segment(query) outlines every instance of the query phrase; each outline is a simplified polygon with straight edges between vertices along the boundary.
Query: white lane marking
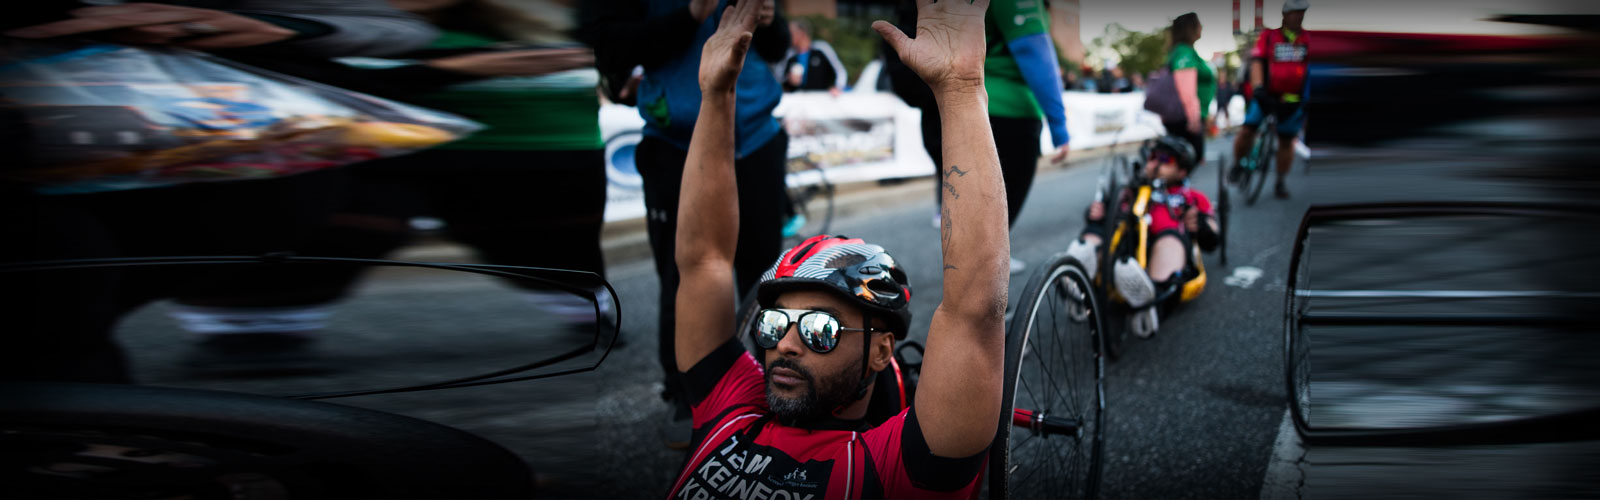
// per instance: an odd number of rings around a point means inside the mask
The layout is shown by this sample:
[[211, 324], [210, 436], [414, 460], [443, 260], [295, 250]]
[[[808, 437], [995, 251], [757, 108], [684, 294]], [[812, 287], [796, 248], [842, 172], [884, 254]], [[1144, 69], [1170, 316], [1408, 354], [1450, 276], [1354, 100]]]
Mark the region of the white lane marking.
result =
[[1600, 293], [1571, 292], [1544, 290], [1523, 291], [1513, 290], [1300, 290], [1295, 293], [1299, 296], [1317, 298], [1460, 298], [1464, 299], [1479, 298], [1525, 298], [1548, 297], [1577, 298], [1600, 298]]
[[1265, 273], [1260, 269], [1255, 267], [1245, 266], [1240, 266], [1233, 269], [1233, 274], [1224, 279], [1224, 283], [1228, 285], [1246, 289], [1250, 288]]
[[1292, 423], [1289, 411], [1285, 409], [1284, 413], [1263, 480], [1260, 496], [1262, 500], [1297, 499], [1302, 497], [1301, 492], [1306, 476], [1304, 460], [1306, 452]]

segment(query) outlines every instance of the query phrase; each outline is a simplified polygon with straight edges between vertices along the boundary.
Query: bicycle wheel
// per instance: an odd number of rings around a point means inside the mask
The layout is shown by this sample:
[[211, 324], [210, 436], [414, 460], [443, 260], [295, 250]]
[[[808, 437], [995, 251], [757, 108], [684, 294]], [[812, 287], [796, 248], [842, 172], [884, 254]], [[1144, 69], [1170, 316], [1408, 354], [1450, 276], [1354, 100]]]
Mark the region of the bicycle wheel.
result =
[[1017, 304], [1017, 312], [1007, 330], [1002, 413], [1003, 419], [991, 452], [989, 482], [990, 498], [1095, 498], [1100, 481], [1104, 408], [1104, 362], [1100, 354], [1104, 352], [1100, 330], [1102, 318], [1090, 283], [1077, 261], [1063, 253], [1053, 257], [1032, 278]]
[[1224, 267], [1228, 267], [1227, 253], [1230, 206], [1229, 194], [1225, 181], [1225, 172], [1229, 163], [1224, 160], [1219, 169], [1217, 191], [1219, 197], [1217, 207], [1219, 229], [1218, 234], [1218, 246], [1220, 263]]
[[1310, 344], [1306, 327], [1302, 321], [1309, 309], [1308, 297], [1304, 295], [1309, 289], [1309, 218], [1302, 222], [1291, 255], [1290, 270], [1286, 290], [1284, 361], [1287, 391], [1292, 419], [1297, 428], [1303, 430], [1309, 427]]
[[1276, 127], [1273, 120], [1269, 119], [1263, 121], [1256, 139], [1256, 146], [1252, 150], [1255, 156], [1252, 162], [1251, 177], [1241, 183], [1241, 188], [1245, 190], [1247, 205], [1253, 205], [1259, 198], [1262, 192], [1266, 181], [1273, 171], [1277, 152], [1277, 142]]

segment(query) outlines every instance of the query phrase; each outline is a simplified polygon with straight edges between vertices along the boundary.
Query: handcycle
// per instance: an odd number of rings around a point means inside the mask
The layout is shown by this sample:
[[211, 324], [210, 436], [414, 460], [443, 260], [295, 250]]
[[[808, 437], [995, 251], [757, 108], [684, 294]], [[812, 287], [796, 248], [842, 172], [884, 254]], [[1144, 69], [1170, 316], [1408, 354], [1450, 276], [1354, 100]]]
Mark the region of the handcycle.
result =
[[[1149, 233], [1149, 214], [1156, 204], [1152, 199], [1160, 186], [1160, 180], [1144, 178], [1142, 160], [1129, 161], [1124, 158], [1115, 161], [1103, 172], [1097, 197], [1107, 208], [1106, 216], [1102, 219], [1104, 241], [1100, 246], [1095, 277], [1089, 288], [1095, 293], [1103, 310], [1107, 353], [1113, 361], [1123, 353], [1127, 330], [1125, 322], [1109, 320], [1134, 312], [1112, 283], [1113, 267], [1117, 261], [1132, 258], [1147, 270], [1149, 247], [1153, 242]], [[1149, 307], [1162, 307], [1164, 311], [1194, 300], [1203, 292], [1207, 282], [1207, 271], [1198, 245], [1190, 247], [1187, 266], [1181, 271], [1180, 281], [1165, 289], [1159, 290]], [[1219, 248], [1226, 248], [1229, 208], [1225, 199], [1217, 206]], [[1148, 156], [1151, 145], [1147, 142], [1140, 150], [1140, 159]]]
[[[91, 259], [0, 264], [6, 283], [41, 283], [60, 275], [75, 283], [107, 273], [159, 273], [217, 281], [249, 267], [284, 273], [344, 266], [369, 266], [413, 277], [425, 271], [477, 280], [534, 284], [583, 298], [596, 307], [593, 332], [553, 349], [506, 353], [504, 359], [516, 365], [495, 371], [472, 361], [471, 375], [443, 377], [424, 375], [425, 381], [394, 382], [394, 375], [377, 387], [286, 393], [279, 379], [266, 382], [274, 395], [192, 388], [53, 382], [0, 382], [0, 479], [10, 494], [39, 498], [115, 497], [120, 498], [320, 498], [324, 497], [447, 498], [530, 497], [537, 493], [531, 468], [523, 459], [496, 442], [451, 426], [379, 410], [327, 403], [322, 400], [476, 387], [569, 375], [598, 369], [618, 340], [620, 309], [610, 285], [593, 273], [514, 266], [426, 263], [274, 254], [266, 256]], [[401, 360], [409, 372], [426, 368]], [[461, 328], [454, 319], [436, 327]], [[611, 295], [603, 298], [594, 292], [598, 287]], [[417, 332], [427, 332], [427, 326], [412, 325]]]

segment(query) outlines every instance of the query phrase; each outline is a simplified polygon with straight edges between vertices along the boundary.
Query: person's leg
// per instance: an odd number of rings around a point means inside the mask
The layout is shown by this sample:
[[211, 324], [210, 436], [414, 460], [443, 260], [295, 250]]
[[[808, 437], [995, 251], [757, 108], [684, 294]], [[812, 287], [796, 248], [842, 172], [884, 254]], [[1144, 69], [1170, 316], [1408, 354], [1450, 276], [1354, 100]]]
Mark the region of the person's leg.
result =
[[675, 240], [676, 216], [683, 169], [688, 153], [664, 141], [647, 135], [642, 139], [637, 148], [636, 161], [641, 178], [647, 221], [647, 234], [652, 251], [659, 280], [658, 311], [658, 359], [663, 370], [665, 387], [663, 393], [664, 398], [682, 401], [674, 348], [675, 300], [678, 278], [675, 260]]
[[740, 298], [759, 281], [760, 276], [770, 267], [782, 250], [782, 198], [774, 193], [784, 192], [788, 142], [788, 134], [781, 132], [761, 147], [735, 162], [740, 218], [740, 224], [734, 264], [737, 292]]
[[1277, 156], [1277, 178], [1275, 188], [1275, 195], [1280, 198], [1287, 198], [1289, 194], [1285, 182], [1287, 176], [1293, 167], [1295, 156], [1295, 147], [1299, 133], [1305, 121], [1304, 103], [1285, 104], [1280, 106], [1278, 127], [1276, 132], [1279, 136]]
[[600, 238], [604, 212], [606, 182], [603, 150], [577, 150], [573, 151], [450, 151], [457, 160], [449, 164], [475, 166], [452, 176], [450, 192], [436, 195], [433, 203], [453, 238], [475, 248], [486, 262], [493, 264], [556, 268], [593, 272], [603, 277], [605, 273]]
[[1017, 218], [1025, 202], [1035, 176], [1040, 155], [1040, 139], [1042, 132], [1042, 121], [1037, 119], [1012, 118], [990, 116], [990, 123], [993, 131], [1005, 186], [1008, 206], [1008, 224], [1014, 225]]
[[1167, 233], [1158, 236], [1151, 246], [1149, 254], [1148, 272], [1152, 281], [1158, 283], [1166, 282], [1185, 267], [1187, 263], [1186, 248], [1182, 240], [1176, 234]]
[[1238, 166], [1242, 160], [1248, 153], [1248, 149], [1255, 139], [1255, 134], [1264, 117], [1258, 103], [1251, 102], [1248, 106], [1244, 121], [1241, 125], [1239, 134], [1235, 137], [1233, 153], [1233, 160], [1234, 166]]

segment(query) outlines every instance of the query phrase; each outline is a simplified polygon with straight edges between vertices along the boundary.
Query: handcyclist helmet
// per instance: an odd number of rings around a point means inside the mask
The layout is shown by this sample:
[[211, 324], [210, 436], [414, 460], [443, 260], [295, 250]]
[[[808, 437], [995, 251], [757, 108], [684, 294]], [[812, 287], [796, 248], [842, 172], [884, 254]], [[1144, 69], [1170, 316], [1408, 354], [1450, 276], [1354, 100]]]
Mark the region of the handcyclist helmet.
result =
[[906, 274], [882, 247], [842, 236], [819, 235], [808, 239], [781, 254], [773, 266], [763, 274], [757, 290], [757, 301], [761, 307], [773, 307], [777, 298], [781, 293], [793, 290], [822, 290], [827, 291], [884, 319], [898, 341], [906, 338], [911, 317], [909, 306], [910, 289]]
[[1186, 171], [1192, 171], [1196, 164], [1196, 154], [1194, 148], [1187, 140], [1175, 135], [1166, 135], [1157, 139], [1150, 151], [1151, 155], [1164, 151], [1172, 155], [1180, 168]]

